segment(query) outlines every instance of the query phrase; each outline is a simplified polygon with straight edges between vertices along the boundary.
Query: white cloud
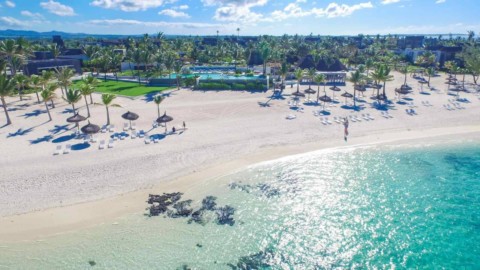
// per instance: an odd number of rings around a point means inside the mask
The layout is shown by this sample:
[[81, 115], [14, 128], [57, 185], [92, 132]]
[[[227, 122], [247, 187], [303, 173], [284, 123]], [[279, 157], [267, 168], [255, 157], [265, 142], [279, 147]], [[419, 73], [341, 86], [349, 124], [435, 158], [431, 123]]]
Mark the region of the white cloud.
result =
[[163, 15], [175, 18], [190, 18], [190, 16], [184, 12], [178, 11], [171, 9], [166, 9], [159, 12], [158, 13], [159, 15]]
[[351, 6], [344, 4], [330, 3], [327, 7], [323, 8], [313, 8], [309, 10], [305, 10], [301, 8], [298, 1], [293, 3], [288, 4], [283, 10], [277, 10], [271, 13], [271, 16], [265, 20], [274, 21], [278, 21], [285, 20], [291, 18], [296, 18], [309, 16], [322, 17], [332, 18], [339, 17], [345, 17], [350, 15], [356, 11], [363, 9], [369, 8], [373, 8], [372, 2], [368, 2], [352, 5]]
[[29, 26], [29, 24], [28, 22], [19, 20], [12, 17], [5, 16], [1, 16], [3, 17], [0, 17], [0, 25], [8, 26], [9, 27], [21, 28]]
[[13, 2], [8, 0], [6, 2], [5, 0], [5, 5], [11, 8], [13, 8], [17, 5]]
[[382, 0], [381, 4], [386, 5], [400, 2], [400, 0]]
[[236, 22], [240, 21], [247, 22], [254, 22], [259, 20], [263, 18], [262, 14], [251, 11], [252, 8], [265, 5], [269, 0], [202, 0], [205, 6], [218, 6], [215, 13], [214, 19], [220, 21], [229, 21]]
[[40, 6], [51, 13], [60, 16], [74, 16], [76, 15], [73, 8], [69, 6], [61, 4], [60, 2], [56, 2], [52, 0], [47, 1], [49, 2], [42, 2], [41, 1]]
[[93, 0], [90, 5], [99, 7], [107, 9], [119, 9], [123, 11], [128, 12], [143, 11], [152, 8], [156, 8], [168, 3], [173, 3], [178, 0]]
[[91, 20], [86, 23], [90, 25], [101, 26], [133, 26], [156, 27], [161, 27], [184, 28], [195, 29], [210, 28], [216, 28], [223, 27], [223, 24], [198, 23], [181, 23], [183, 22], [177, 23], [172, 22], [156, 21], [140, 21], [136, 20], [114, 19], [108, 19], [104, 20]]
[[25, 10], [23, 10], [22, 12], [21, 10], [21, 15], [26, 16], [24, 17], [29, 17], [33, 19], [44, 19], [44, 16], [39, 13], [33, 13], [29, 11]]
[[444, 3], [447, 1], [445, 0], [438, 0], [434, 3], [439, 4]]
[[189, 8], [189, 6], [187, 5], [181, 5], [177, 7], [177, 8], [181, 10], [185, 10]]

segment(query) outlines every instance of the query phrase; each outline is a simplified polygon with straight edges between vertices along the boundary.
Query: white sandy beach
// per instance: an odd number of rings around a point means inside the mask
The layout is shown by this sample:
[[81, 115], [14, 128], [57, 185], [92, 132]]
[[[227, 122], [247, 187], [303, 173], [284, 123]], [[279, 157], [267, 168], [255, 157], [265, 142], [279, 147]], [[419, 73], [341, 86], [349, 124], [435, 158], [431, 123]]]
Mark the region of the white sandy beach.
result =
[[[0, 158], [0, 241], [13, 241], [33, 239], [109, 221], [124, 214], [143, 211], [148, 193], [192, 190], [203, 181], [222, 175], [250, 164], [294, 154], [325, 148], [458, 134], [460, 140], [466, 133], [473, 137], [480, 133], [480, 99], [473, 94], [461, 93], [469, 102], [460, 103], [466, 109], [447, 110], [442, 106], [455, 97], [446, 94], [445, 75], [433, 78], [431, 83], [439, 91], [427, 91], [428, 95], [420, 94], [417, 89], [418, 85], [414, 79], [409, 77], [409, 83], [414, 89], [410, 97], [417, 115], [408, 115], [405, 111], [408, 106], [395, 103], [389, 112], [394, 117], [386, 120], [379, 111], [371, 107], [371, 89], [366, 91], [362, 110], [358, 112], [341, 108], [342, 97], [328, 116], [333, 125], [325, 125], [312, 113], [320, 107], [303, 105], [305, 112], [295, 112], [286, 104], [296, 87], [285, 89], [285, 99], [268, 99], [273, 92], [195, 91], [187, 89], [172, 91], [161, 105], [161, 112], [165, 111], [175, 119], [168, 124], [181, 129], [182, 121], [186, 122], [188, 129], [168, 135], [156, 144], [146, 145], [140, 138], [117, 141], [113, 149], [98, 150], [98, 142], [85, 149], [57, 156], [53, 155], [56, 144], [74, 131], [57, 128], [67, 125], [65, 119], [73, 114], [64, 110], [72, 107], [60, 99], [56, 100], [57, 106], [52, 112], [53, 122], [46, 122], [48, 118], [43, 104], [36, 104], [36, 95], [30, 95], [30, 99], [20, 102], [17, 97], [8, 99], [9, 107], [13, 125], [0, 128], [0, 148], [3, 154]], [[165, 132], [161, 127], [150, 131], [152, 122], [157, 116], [156, 105], [142, 97], [132, 99], [118, 97], [115, 101], [123, 108], [110, 108], [111, 120], [119, 132], [125, 121], [119, 116], [128, 110], [141, 115], [136, 124], [138, 130], [149, 131], [150, 135]], [[350, 123], [348, 143], [343, 139], [343, 125], [333, 122], [333, 117], [355, 115], [359, 116], [368, 112], [375, 120]], [[90, 122], [101, 125], [106, 122], [105, 107], [95, 105], [91, 110]], [[394, 89], [403, 83], [403, 75], [395, 73], [395, 81], [387, 82], [387, 94], [390, 99], [394, 99]], [[353, 94], [353, 87], [350, 83], [335, 95], [340, 96], [344, 89]], [[77, 104], [82, 115], [87, 115], [83, 100]], [[83, 141], [73, 139], [59, 144], [78, 144]], [[111, 133], [97, 135], [97, 140], [108, 139]], [[289, 114], [297, 115], [295, 120], [284, 119]], [[2, 111], [0, 115], [0, 123], [6, 122]], [[434, 106], [423, 106], [423, 101], [428, 101]], [[41, 139], [51, 135], [50, 142]], [[98, 103], [99, 95], [95, 94], [94, 98]], [[327, 94], [331, 96], [332, 91], [327, 88]], [[56, 128], [61, 132], [52, 132]], [[268, 101], [267, 106], [261, 104]]]

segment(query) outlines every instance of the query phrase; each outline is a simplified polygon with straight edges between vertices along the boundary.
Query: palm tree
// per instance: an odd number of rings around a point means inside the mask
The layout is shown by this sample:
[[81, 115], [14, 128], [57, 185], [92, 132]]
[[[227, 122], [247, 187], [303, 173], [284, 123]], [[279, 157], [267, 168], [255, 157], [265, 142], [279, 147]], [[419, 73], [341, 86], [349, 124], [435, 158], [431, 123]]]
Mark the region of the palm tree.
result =
[[87, 84], [93, 87], [93, 90], [91, 94], [90, 92], [90, 104], [93, 104], [93, 99], [92, 95], [94, 91], [95, 93], [95, 88], [97, 87], [100, 82], [98, 79], [90, 75], [81, 80], [83, 81], [82, 82]]
[[7, 105], [5, 99], [5, 97], [10, 95], [12, 94], [15, 87], [15, 83], [13, 79], [9, 79], [6, 74], [1, 74], [0, 77], [0, 97], [7, 121], [6, 125], [10, 125], [12, 123], [8, 113]]
[[354, 95], [353, 93], [354, 108], [356, 108], [356, 91], [357, 85], [362, 79], [362, 75], [359, 70], [355, 70], [357, 71], [351, 73], [350, 77], [347, 78], [349, 82], [353, 83], [354, 85]]
[[430, 67], [426, 69], [426, 73], [428, 77], [428, 85], [430, 88], [430, 80], [432, 76], [435, 76], [435, 68], [431, 67]]
[[64, 100], [71, 105], [72, 105], [74, 116], [76, 113], [75, 106], [74, 104], [78, 102], [81, 98], [82, 96], [80, 92], [80, 91], [72, 89], [68, 89], [65, 94]]
[[74, 71], [72, 69], [66, 68], [61, 68], [56, 70], [56, 74], [58, 82], [62, 90], [62, 96], [65, 95], [64, 90], [66, 93], [69, 89], [67, 88], [72, 84], [71, 79], [74, 75]]
[[84, 98], [87, 110], [87, 117], [88, 117], [92, 116], [90, 115], [89, 106], [87, 100], [87, 96], [91, 95], [94, 91], [95, 90], [93, 86], [85, 82], [82, 82], [80, 86], [80, 92], [81, 94]]
[[297, 92], [299, 92], [299, 89], [300, 83], [304, 75], [304, 71], [302, 69], [298, 68], [297, 68], [294, 73], [295, 76], [297, 80]]
[[393, 76], [391, 75], [390, 74], [391, 69], [386, 65], [379, 65], [373, 73], [372, 71], [372, 78], [379, 82], [383, 82], [383, 95], [387, 100], [385, 91], [386, 89], [386, 82], [389, 81], [393, 80]]
[[177, 85], [179, 91], [180, 89], [180, 83], [181, 73], [182, 65], [181, 61], [176, 61], [174, 64], [174, 71], [176, 75]]
[[[315, 84], [316, 82], [318, 86], [317, 93], [317, 102], [318, 104], [320, 89], [320, 84], [321, 84], [326, 82], [326, 78], [324, 74], [319, 74], [314, 77]], [[324, 84], [324, 92], [326, 96], [325, 88], [327, 86]]]
[[160, 117], [160, 104], [164, 99], [164, 97], [160, 95], [156, 95], [153, 100], [157, 106], [157, 109], [158, 117]]
[[406, 63], [404, 66], [400, 67], [399, 72], [403, 74], [404, 74], [404, 84], [402, 85], [407, 86], [407, 76], [410, 71], [409, 67]]
[[18, 74], [13, 77], [17, 85], [18, 92], [21, 102], [23, 99], [23, 91], [26, 84], [28, 84], [28, 77], [22, 74]]
[[57, 85], [53, 84], [49, 85], [48, 85], [46, 89], [42, 90], [40, 94], [45, 104], [49, 118], [49, 121], [52, 121], [52, 119], [49, 108], [47, 102], [50, 101], [53, 103], [53, 99], [55, 98], [55, 90], [57, 87]]
[[40, 99], [39, 96], [38, 91], [42, 86], [42, 79], [41, 77], [36, 75], [32, 75], [30, 78], [30, 86], [34, 89], [37, 99], [38, 103], [40, 103]]
[[370, 58], [365, 61], [366, 75], [368, 78], [369, 74], [370, 69], [372, 69], [374, 65], [374, 61]]
[[22, 57], [22, 55], [19, 46], [15, 41], [16, 40], [9, 39], [0, 42], [0, 55], [1, 57], [6, 59], [8, 66], [10, 66], [12, 75], [15, 75], [17, 70], [16, 69], [11, 60], [15, 57]]
[[[54, 78], [55, 74], [53, 71], [44, 71], [46, 70], [42, 71], [41, 79], [42, 91], [45, 90], [53, 78]], [[51, 100], [51, 104], [52, 108], [55, 108], [55, 105], [52, 98]], [[58, 87], [57, 85], [54, 86]]]
[[315, 68], [311, 68], [307, 70], [307, 74], [310, 80], [309, 85], [309, 89], [311, 89], [311, 84], [314, 78], [316, 73], [316, 69]]
[[116, 104], [112, 104], [112, 102], [116, 97], [116, 95], [112, 94], [102, 94], [102, 98], [101, 96], [102, 101], [102, 105], [104, 105], [106, 109], [107, 117], [107, 125], [111, 125], [110, 124], [109, 107], [120, 107], [120, 105]]

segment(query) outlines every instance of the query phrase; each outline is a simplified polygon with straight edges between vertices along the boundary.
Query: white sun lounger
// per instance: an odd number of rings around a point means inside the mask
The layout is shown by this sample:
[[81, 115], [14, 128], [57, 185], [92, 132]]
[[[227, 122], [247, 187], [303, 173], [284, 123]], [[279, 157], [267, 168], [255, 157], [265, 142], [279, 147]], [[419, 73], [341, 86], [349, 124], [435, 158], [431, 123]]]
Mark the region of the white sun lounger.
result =
[[124, 125], [123, 130], [126, 131], [129, 129], [129, 124], [128, 123], [124, 123]]
[[138, 137], [140, 138], [144, 138], [145, 137], [145, 133], [144, 130], [140, 130], [138, 133]]
[[114, 127], [114, 125], [110, 125], [109, 128], [109, 132], [112, 132], [110, 133], [114, 132], [115, 125]]
[[100, 151], [101, 150], [105, 149], [105, 140], [100, 140], [99, 147]]
[[367, 114], [362, 114], [362, 118], [367, 121], [371, 120], [370, 119], [370, 118], [365, 115]]
[[158, 143], [159, 141], [157, 137], [154, 137], [153, 140], [154, 143]]
[[136, 132], [132, 132], [130, 137], [132, 138], [130, 139], [136, 139], [137, 135], [137, 133]]
[[339, 124], [341, 123], [340, 119], [338, 119], [340, 118], [335, 116], [334, 119], [335, 122]]
[[114, 140], [112, 139], [110, 139], [108, 144], [108, 148], [113, 148], [114, 146]]
[[366, 116], [367, 117], [371, 120], [375, 120], [375, 118], [373, 117], [368, 113], [365, 114]]
[[326, 117], [325, 120], [327, 123], [327, 124], [331, 125], [333, 123], [328, 119], [330, 118]]
[[286, 119], [291, 120], [296, 119], [296, 116], [294, 115], [288, 115], [287, 114]]
[[349, 116], [350, 120], [350, 121], [355, 122], [357, 122], [356, 118], [352, 115]]
[[132, 131], [133, 130], [136, 130], [136, 125], [134, 121], [131, 126]]
[[362, 120], [356, 115], [354, 115], [354, 117], [357, 122], [361, 122]]
[[145, 144], [150, 144], [151, 142], [150, 136], [149, 138], [147, 135], [147, 138], [146, 136], [144, 140]]
[[62, 153], [62, 145], [57, 145], [53, 154], [54, 155], [58, 155]]
[[103, 125], [101, 129], [101, 133], [106, 133], [107, 132], [109, 127], [107, 125]]
[[324, 125], [328, 125], [328, 124], [325, 119], [326, 118], [321, 117], [320, 119], [322, 124]]
[[63, 154], [69, 154], [71, 149], [71, 145], [69, 144], [67, 144], [63, 152]]

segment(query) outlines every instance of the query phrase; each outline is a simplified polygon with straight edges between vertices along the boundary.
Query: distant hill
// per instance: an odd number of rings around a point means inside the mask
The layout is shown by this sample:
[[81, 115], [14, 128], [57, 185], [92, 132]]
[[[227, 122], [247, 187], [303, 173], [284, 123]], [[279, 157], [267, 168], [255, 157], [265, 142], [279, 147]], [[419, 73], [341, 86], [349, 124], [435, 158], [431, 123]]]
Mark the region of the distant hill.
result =
[[37, 39], [50, 38], [54, 35], [59, 35], [63, 38], [83, 38], [87, 37], [106, 38], [110, 39], [124, 37], [128, 35], [96, 35], [81, 33], [69, 33], [57, 31], [41, 32], [25, 30], [17, 30], [7, 29], [5, 30], [0, 30], [0, 38], [12, 38], [23, 37], [29, 39]]

